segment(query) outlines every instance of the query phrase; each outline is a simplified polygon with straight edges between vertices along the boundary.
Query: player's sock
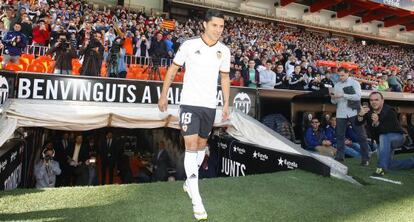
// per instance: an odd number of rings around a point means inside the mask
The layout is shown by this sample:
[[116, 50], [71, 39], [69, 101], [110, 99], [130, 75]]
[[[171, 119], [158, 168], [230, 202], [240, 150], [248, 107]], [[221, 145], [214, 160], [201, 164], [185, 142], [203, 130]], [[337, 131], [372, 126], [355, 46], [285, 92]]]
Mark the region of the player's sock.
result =
[[197, 161], [198, 167], [199, 169], [202, 164], [204, 160], [206, 151], [206, 147], [205, 146], [202, 150], [198, 150]]
[[198, 205], [202, 204], [201, 197], [199, 193], [198, 182], [198, 171], [197, 158], [198, 154], [197, 151], [188, 151], [188, 149], [185, 153], [184, 161], [184, 165], [187, 177], [187, 183], [189, 190], [191, 193], [192, 201], [193, 205]]

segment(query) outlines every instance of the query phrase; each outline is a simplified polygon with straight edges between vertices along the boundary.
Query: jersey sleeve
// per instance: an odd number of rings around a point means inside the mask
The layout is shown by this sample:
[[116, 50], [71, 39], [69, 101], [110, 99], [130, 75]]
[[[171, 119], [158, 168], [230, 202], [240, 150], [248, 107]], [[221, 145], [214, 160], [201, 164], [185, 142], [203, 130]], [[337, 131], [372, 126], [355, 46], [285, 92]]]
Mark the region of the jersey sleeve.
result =
[[226, 50], [224, 50], [224, 54], [223, 57], [224, 55], [222, 62], [220, 66], [220, 72], [222, 72], [229, 73], [230, 71], [230, 60], [231, 54], [230, 56], [230, 51], [226, 46]]
[[180, 46], [173, 60], [173, 63], [179, 66], [183, 66], [186, 60], [187, 56], [187, 54], [188, 42], [186, 41]]

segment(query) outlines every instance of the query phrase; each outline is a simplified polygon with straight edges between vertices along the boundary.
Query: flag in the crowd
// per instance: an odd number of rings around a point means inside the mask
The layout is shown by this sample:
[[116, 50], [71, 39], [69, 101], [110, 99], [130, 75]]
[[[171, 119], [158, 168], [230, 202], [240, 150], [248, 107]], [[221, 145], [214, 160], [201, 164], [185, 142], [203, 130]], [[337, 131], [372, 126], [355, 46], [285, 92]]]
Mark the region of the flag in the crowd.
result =
[[333, 51], [334, 52], [338, 52], [339, 50], [340, 49], [329, 44], [326, 44], [325, 47], [329, 50]]
[[174, 30], [175, 28], [175, 20], [163, 20], [163, 23], [162, 21], [161, 27], [169, 30]]

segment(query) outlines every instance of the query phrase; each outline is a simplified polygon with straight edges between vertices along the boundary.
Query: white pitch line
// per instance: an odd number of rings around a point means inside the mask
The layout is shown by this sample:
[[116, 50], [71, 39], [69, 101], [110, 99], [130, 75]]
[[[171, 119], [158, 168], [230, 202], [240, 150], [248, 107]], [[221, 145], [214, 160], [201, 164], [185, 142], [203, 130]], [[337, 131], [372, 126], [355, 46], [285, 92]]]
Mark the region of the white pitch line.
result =
[[402, 182], [401, 181], [397, 181], [384, 178], [380, 177], [370, 176], [370, 178], [382, 181], [391, 183], [395, 184], [402, 185]]

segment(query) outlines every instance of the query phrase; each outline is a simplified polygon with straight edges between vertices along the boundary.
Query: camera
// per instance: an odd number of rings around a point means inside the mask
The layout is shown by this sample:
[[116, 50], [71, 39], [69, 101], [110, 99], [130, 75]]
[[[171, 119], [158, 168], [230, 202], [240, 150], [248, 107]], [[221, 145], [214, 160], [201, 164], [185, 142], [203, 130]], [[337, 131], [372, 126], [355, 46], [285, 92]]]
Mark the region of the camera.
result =
[[49, 161], [53, 159], [53, 157], [48, 155], [45, 155], [44, 158], [45, 161]]
[[67, 40], [59, 40], [59, 44], [60, 42], [59, 47], [61, 49], [65, 49], [69, 48], [69, 42], [68, 44]]

